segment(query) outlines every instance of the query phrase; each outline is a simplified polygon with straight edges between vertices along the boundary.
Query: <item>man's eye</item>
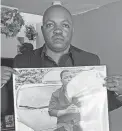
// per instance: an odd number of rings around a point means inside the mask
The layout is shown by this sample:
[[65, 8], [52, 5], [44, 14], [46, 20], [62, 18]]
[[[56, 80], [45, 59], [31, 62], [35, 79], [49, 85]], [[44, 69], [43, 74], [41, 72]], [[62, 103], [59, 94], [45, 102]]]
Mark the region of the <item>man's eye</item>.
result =
[[47, 24], [46, 25], [47, 28], [52, 27], [53, 27], [53, 24], [51, 23]]
[[71, 28], [70, 27], [68, 24], [63, 24], [63, 27], [67, 28]]
[[69, 76], [65, 76], [64, 79], [67, 79], [68, 77]]

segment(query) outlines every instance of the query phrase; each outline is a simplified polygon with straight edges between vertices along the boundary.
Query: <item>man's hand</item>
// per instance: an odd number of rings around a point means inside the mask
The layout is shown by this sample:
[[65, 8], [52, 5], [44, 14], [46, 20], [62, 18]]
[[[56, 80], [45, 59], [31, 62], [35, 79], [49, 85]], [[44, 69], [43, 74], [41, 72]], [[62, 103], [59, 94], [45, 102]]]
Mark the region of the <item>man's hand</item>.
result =
[[79, 97], [81, 96], [76, 96], [78, 97], [73, 97], [72, 99], [72, 103], [78, 107], [81, 107], [81, 102], [79, 101]]
[[79, 111], [78, 107], [75, 105], [74, 104], [70, 105], [66, 110], [65, 108], [65, 114], [72, 113], [78, 113]]
[[79, 113], [79, 111], [78, 107], [73, 104], [71, 105], [66, 109], [57, 111], [59, 112], [57, 114], [58, 118], [60, 116], [66, 115], [64, 114], [75, 113]]
[[106, 86], [108, 90], [113, 91], [120, 95], [122, 95], [122, 75], [116, 75], [114, 76], [106, 77], [105, 80], [106, 81], [105, 86]]
[[18, 75], [17, 71], [9, 67], [3, 66], [1, 66], [1, 87], [3, 87], [10, 79], [12, 74], [14, 74]]

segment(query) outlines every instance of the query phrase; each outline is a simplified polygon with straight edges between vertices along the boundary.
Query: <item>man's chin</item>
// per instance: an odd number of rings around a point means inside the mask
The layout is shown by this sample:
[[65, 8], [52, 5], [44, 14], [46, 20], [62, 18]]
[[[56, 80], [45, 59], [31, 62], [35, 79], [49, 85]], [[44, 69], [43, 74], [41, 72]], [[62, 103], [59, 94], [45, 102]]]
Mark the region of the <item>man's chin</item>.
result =
[[61, 44], [58, 44], [53, 47], [52, 48], [54, 51], [59, 52], [65, 51], [67, 48], [66, 46], [62, 46]]

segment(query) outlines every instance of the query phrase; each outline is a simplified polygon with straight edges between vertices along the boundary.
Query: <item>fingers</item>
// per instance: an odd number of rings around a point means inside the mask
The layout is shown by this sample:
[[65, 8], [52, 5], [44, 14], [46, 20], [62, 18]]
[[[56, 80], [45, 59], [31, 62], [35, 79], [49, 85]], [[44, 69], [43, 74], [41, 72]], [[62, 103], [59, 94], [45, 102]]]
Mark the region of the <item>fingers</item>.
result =
[[73, 97], [72, 99], [72, 103], [78, 107], [81, 107], [81, 103], [78, 98], [79, 97]]
[[1, 79], [1, 83], [2, 87], [7, 83], [7, 80], [5, 79]]
[[106, 81], [111, 81], [117, 79], [115, 80], [122, 79], [122, 75], [112, 75], [114, 76], [109, 76], [104, 79]]
[[3, 87], [10, 79], [12, 74], [19, 75], [19, 74], [16, 70], [9, 67], [3, 66], [1, 66], [1, 82], [2, 86], [0, 87]]
[[73, 104], [69, 106], [66, 110], [66, 112], [67, 114], [72, 113], [78, 113], [79, 111], [78, 107], [75, 105]]
[[68, 111], [76, 109], [76, 106], [74, 105], [72, 105], [68, 107]]
[[4, 74], [2, 75], [7, 76], [11, 76], [11, 72], [4, 71]]
[[106, 86], [107, 88], [111, 88], [119, 86], [118, 85], [118, 83], [116, 82], [107, 82], [102, 86]]
[[74, 113], [78, 112], [78, 110], [77, 105], [76, 107], [73, 103], [70, 107], [69, 105], [68, 112], [70, 113]]
[[109, 87], [111, 88], [106, 88], [111, 91], [118, 92], [118, 88], [114, 87]]
[[11, 76], [11, 72], [6, 72], [5, 70], [2, 74], [1, 72], [1, 78], [4, 79], [5, 79], [6, 76], [8, 80], [8, 76], [10, 78]]
[[118, 91], [118, 89], [115, 83], [107, 83], [103, 85], [106, 86], [109, 91], [114, 91], [114, 92]]
[[12, 75], [9, 76], [5, 75], [1, 77], [1, 88], [7, 83], [11, 76]]
[[69, 106], [68, 109], [72, 109], [75, 108], [75, 105], [73, 104]]
[[111, 88], [109, 87], [113, 88], [118, 86], [119, 84], [119, 79], [118, 81], [119, 76], [109, 76], [111, 77], [106, 77], [105, 80], [105, 84], [102, 86], [106, 86], [107, 88]]
[[12, 74], [19, 75], [19, 74], [15, 69], [8, 67], [4, 66], [0, 69], [2, 70], [2, 69], [6, 72], [11, 72]]
[[109, 91], [119, 92], [120, 88], [120, 85], [119, 85], [122, 78], [122, 76], [120, 75], [116, 76], [118, 75], [114, 76], [110, 76], [105, 78], [105, 82], [106, 81], [104, 85], [102, 86], [106, 86]]
[[10, 76], [4, 75], [1, 79], [5, 80], [9, 80], [10, 78]]

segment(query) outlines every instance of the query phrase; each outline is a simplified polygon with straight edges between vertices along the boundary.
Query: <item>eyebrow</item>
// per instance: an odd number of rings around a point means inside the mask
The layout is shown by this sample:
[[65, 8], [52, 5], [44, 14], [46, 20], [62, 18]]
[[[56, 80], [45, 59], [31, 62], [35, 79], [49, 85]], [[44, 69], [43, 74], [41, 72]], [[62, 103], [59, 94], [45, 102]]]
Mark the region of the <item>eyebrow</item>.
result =
[[43, 24], [47, 24], [49, 22], [55, 23], [53, 22], [55, 21], [49, 20], [47, 18], [47, 20], [43, 22]]
[[61, 22], [67, 22], [71, 25], [73, 23], [68, 20], [64, 20]]
[[[55, 21], [47, 19], [44, 23], [45, 24], [49, 22], [55, 23]], [[71, 22], [67, 19], [68, 20], [64, 20], [60, 22], [68, 22], [71, 26], [72, 22]]]

